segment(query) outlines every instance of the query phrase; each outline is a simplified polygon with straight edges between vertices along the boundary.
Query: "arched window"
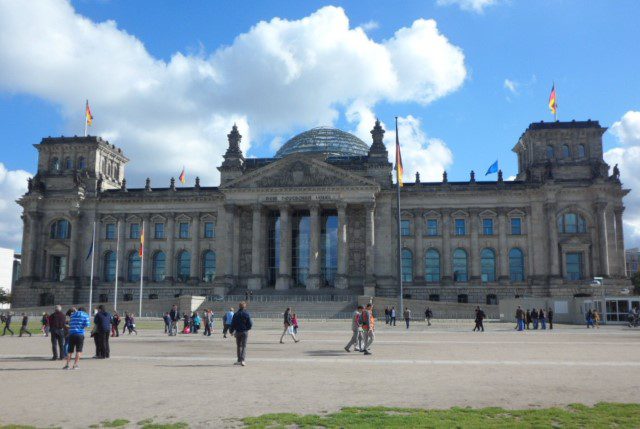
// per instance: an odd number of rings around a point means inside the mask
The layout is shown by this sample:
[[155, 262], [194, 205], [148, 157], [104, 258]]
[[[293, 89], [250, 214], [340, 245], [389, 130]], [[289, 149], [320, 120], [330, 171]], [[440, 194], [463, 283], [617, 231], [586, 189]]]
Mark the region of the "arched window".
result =
[[402, 282], [413, 282], [413, 263], [412, 252], [408, 249], [403, 249], [401, 254], [402, 274]]
[[468, 273], [467, 252], [463, 249], [458, 248], [453, 253], [453, 273], [454, 281], [459, 282], [464, 282], [468, 281]]
[[79, 157], [77, 161], [77, 165], [79, 170], [83, 170], [86, 169], [86, 162], [85, 158], [81, 156], [82, 157]]
[[71, 158], [70, 157], [66, 157], [64, 166], [66, 170], [72, 170], [73, 168], [73, 162]]
[[495, 282], [495, 270], [496, 264], [495, 257], [495, 253], [492, 249], [486, 248], [481, 251], [481, 267], [482, 281], [487, 282]]
[[571, 154], [569, 146], [565, 144], [565, 145], [562, 146], [562, 154], [563, 158], [570, 158]]
[[427, 282], [431, 282], [435, 283], [440, 281], [440, 256], [439, 252], [435, 249], [431, 248], [426, 252], [425, 261], [425, 279]]
[[54, 171], [59, 171], [60, 169], [60, 163], [59, 158], [55, 157], [51, 159], [51, 169]]
[[586, 233], [586, 223], [585, 219], [581, 215], [574, 213], [566, 213], [558, 218], [558, 229], [560, 233], [566, 233], [570, 234], [581, 233]]
[[524, 281], [524, 256], [522, 251], [518, 248], [512, 248], [509, 252], [509, 262], [510, 278], [511, 282], [520, 282]]
[[468, 303], [468, 295], [466, 294], [459, 294], [457, 298], [459, 304], [460, 303]]
[[140, 281], [141, 271], [141, 259], [138, 251], [132, 251], [128, 257], [128, 263], [127, 278], [128, 282], [136, 282]]
[[106, 282], [112, 282], [115, 280], [116, 272], [116, 256], [115, 252], [111, 251], [107, 251], [104, 255], [103, 272], [103, 280]]
[[185, 251], [180, 252], [177, 259], [177, 279], [180, 281], [185, 282], [189, 279], [190, 275], [191, 263], [191, 257], [189, 251], [183, 250]]
[[56, 221], [51, 224], [50, 235], [50, 239], [70, 239], [71, 227], [70, 222], [64, 219], [61, 219]]
[[581, 144], [578, 147], [578, 156], [579, 158], [583, 158], [586, 157], [586, 153], [585, 146]]
[[488, 294], [486, 297], [486, 304], [489, 305], [497, 305], [498, 303], [498, 299], [496, 295], [494, 294]]
[[160, 282], [165, 279], [166, 271], [166, 257], [164, 252], [159, 251], [154, 254], [152, 262], [152, 278], [154, 282]]
[[208, 283], [212, 282], [215, 277], [216, 267], [216, 253], [210, 250], [208, 250], [203, 253], [202, 258], [202, 280]]
[[549, 145], [546, 148], [546, 156], [548, 160], [549, 160], [553, 159], [555, 155], [553, 146]]

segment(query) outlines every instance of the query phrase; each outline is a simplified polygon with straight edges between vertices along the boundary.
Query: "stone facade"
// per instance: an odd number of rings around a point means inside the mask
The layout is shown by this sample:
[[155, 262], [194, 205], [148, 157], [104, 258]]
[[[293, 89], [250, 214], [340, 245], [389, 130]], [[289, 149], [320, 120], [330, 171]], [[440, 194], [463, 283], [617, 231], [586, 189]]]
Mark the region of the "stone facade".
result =
[[[30, 306], [61, 302], [83, 302], [88, 299], [92, 257], [94, 262], [94, 301], [112, 301], [118, 283], [118, 300], [137, 300], [140, 275], [144, 282], [144, 298], [169, 298], [179, 295], [219, 295], [252, 290], [262, 293], [348, 293], [387, 296], [399, 295], [396, 191], [380, 124], [376, 122], [368, 154], [359, 156], [294, 151], [281, 158], [244, 158], [239, 145], [241, 137], [235, 126], [228, 136], [229, 144], [222, 166], [220, 187], [201, 187], [198, 178], [192, 187], [156, 187], [148, 179], [145, 188], [127, 189], [124, 170], [127, 159], [118, 148], [97, 137], [45, 138], [36, 147], [39, 152], [38, 174], [29, 182], [29, 191], [18, 201], [24, 209], [23, 276], [14, 289], [14, 306]], [[512, 149], [518, 156], [519, 172], [515, 181], [504, 181], [500, 172], [497, 181], [476, 181], [473, 172], [468, 182], [449, 182], [444, 174], [442, 183], [405, 183], [401, 193], [403, 291], [412, 298], [465, 302], [494, 303], [503, 298], [518, 296], [549, 297], [591, 293], [588, 283], [593, 276], [601, 276], [610, 295], [629, 284], [625, 271], [624, 239], [622, 230], [623, 198], [629, 191], [622, 188], [616, 167], [611, 174], [602, 157], [602, 134], [607, 130], [594, 121], [531, 124]], [[87, 257], [95, 226], [95, 252]], [[137, 256], [144, 232], [143, 264]]]

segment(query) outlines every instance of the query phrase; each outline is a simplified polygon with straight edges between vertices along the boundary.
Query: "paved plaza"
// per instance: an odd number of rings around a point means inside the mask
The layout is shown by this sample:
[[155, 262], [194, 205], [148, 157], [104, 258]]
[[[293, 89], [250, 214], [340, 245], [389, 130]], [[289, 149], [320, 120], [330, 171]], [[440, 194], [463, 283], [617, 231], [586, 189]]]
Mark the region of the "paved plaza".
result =
[[50, 362], [50, 339], [35, 335], [31, 338], [0, 337], [0, 377], [4, 399], [0, 403], [0, 424], [17, 423], [41, 426], [84, 427], [107, 420], [121, 418], [134, 422], [149, 418], [159, 422], [184, 421], [195, 427], [238, 427], [238, 418], [275, 412], [317, 413], [337, 410], [345, 406], [371, 406], [376, 405], [433, 408], [498, 406], [512, 408], [543, 407], [573, 403], [636, 402], [640, 383], [640, 331], [621, 326], [608, 326], [598, 330], [562, 325], [551, 331], [515, 332], [511, 323], [491, 323], [485, 333], [472, 333], [472, 322], [436, 322], [431, 328], [419, 321], [408, 331], [399, 324], [394, 328], [379, 323], [372, 356], [345, 352], [343, 348], [350, 336], [348, 321], [301, 321], [300, 343], [296, 344], [289, 338], [279, 345], [280, 323], [270, 320], [256, 320], [250, 336], [246, 368], [235, 366], [235, 341], [223, 338], [218, 329], [212, 337], [189, 335], [168, 337], [153, 329], [141, 330], [140, 335], [112, 339], [110, 360], [92, 360], [94, 344], [88, 337], [80, 371], [61, 371], [61, 362]]

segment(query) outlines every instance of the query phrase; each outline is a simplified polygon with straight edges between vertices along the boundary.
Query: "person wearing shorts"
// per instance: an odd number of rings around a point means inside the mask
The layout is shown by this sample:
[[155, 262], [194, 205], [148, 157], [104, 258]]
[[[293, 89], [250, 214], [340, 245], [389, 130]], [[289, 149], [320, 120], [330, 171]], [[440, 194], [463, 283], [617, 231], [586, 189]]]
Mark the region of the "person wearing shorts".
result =
[[83, 349], [85, 334], [85, 329], [90, 326], [90, 320], [89, 315], [85, 312], [83, 308], [80, 308], [72, 314], [71, 313], [69, 324], [69, 337], [68, 344], [69, 350], [66, 359], [66, 364], [63, 369], [69, 369], [69, 365], [72, 355], [75, 350], [75, 357], [72, 369], [78, 369], [78, 363], [82, 353]]

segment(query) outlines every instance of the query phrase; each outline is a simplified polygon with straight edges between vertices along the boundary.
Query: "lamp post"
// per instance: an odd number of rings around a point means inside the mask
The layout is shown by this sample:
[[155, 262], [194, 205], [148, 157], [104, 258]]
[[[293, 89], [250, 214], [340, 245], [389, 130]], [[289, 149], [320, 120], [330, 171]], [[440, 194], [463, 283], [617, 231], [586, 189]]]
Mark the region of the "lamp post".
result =
[[606, 297], [604, 285], [604, 278], [602, 277], [593, 277], [593, 279], [591, 283], [590, 284], [591, 287], [600, 287], [602, 292], [602, 306], [601, 310], [602, 318], [602, 324], [606, 324], [607, 320], [606, 315]]

